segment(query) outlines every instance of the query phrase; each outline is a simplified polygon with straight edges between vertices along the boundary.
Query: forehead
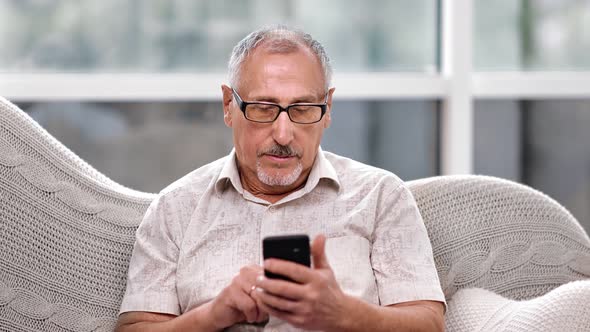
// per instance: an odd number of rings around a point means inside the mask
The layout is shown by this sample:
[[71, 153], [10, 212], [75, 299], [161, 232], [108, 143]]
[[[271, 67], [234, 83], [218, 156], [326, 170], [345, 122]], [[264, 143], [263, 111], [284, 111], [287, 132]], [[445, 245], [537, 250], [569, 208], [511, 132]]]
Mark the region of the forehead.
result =
[[253, 50], [244, 61], [240, 69], [240, 76], [239, 89], [242, 94], [246, 94], [248, 98], [256, 96], [275, 95], [296, 97], [298, 95], [312, 95], [323, 96], [325, 93], [324, 89], [325, 81], [324, 73], [320, 62], [316, 55], [305, 46], [292, 47], [280, 52], [261, 45]]

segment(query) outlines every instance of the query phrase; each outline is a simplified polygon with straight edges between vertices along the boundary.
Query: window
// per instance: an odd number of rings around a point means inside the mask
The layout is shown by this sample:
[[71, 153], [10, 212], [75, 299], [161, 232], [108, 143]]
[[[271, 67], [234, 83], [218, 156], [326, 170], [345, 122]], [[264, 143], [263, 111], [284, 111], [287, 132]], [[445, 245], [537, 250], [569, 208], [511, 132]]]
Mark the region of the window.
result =
[[[523, 0], [473, 1], [333, 0], [246, 0], [242, 1], [184, 0], [26, 1], [9, 0], [0, 2], [0, 35], [4, 47], [0, 49], [0, 94], [19, 103], [59, 139], [100, 170], [120, 183], [142, 190], [155, 191], [190, 170], [227, 153], [232, 146], [231, 133], [221, 122], [220, 84], [225, 81], [225, 66], [232, 46], [249, 31], [265, 23], [284, 23], [301, 27], [323, 43], [332, 58], [336, 91], [332, 127], [326, 131], [322, 147], [394, 172], [406, 180], [438, 174], [475, 173], [499, 176], [523, 182], [552, 196], [567, 207], [590, 231], [587, 186], [589, 153], [583, 128], [588, 127], [590, 80], [590, 4], [584, 0], [543, 1]], [[103, 125], [100, 130], [82, 130], [86, 116]], [[104, 145], [115, 139], [126, 143], [114, 148]], [[204, 139], [215, 143], [202, 148]], [[191, 148], [195, 153], [177, 155]]]
[[474, 172], [508, 178], [531, 186], [551, 196], [570, 210], [589, 231], [590, 210], [587, 205], [590, 200], [590, 151], [586, 143], [588, 139], [585, 128], [590, 125], [590, 90], [587, 86], [590, 82], [590, 61], [586, 55], [590, 50], [590, 6], [587, 1], [570, 0], [562, 1], [515, 1], [504, 0], [492, 2], [474, 1], [475, 11], [474, 65], [477, 70], [494, 72], [476, 74], [475, 82], [474, 125]]
[[[22, 103], [18, 105], [61, 142], [93, 166], [119, 183], [138, 190], [157, 192], [178, 178], [207, 163], [227, 155], [233, 146], [231, 130], [224, 125], [221, 102], [106, 102], [96, 103], [64, 102], [38, 103]], [[437, 120], [436, 103], [417, 101], [347, 101], [334, 103], [332, 125], [324, 134], [322, 145], [324, 149], [382, 168], [393, 170], [401, 177], [411, 179], [437, 175]]]
[[589, 229], [590, 225], [587, 221], [590, 213], [590, 148], [587, 143], [590, 139], [590, 133], [587, 129], [590, 125], [590, 100], [482, 100], [475, 103], [475, 173], [486, 174], [510, 179], [527, 184], [547, 194], [564, 205]]
[[475, 11], [474, 29], [476, 38], [474, 38], [475, 66], [478, 70], [537, 70], [544, 71], [567, 70], [590, 70], [590, 59], [587, 55], [590, 51], [590, 2], [582, 0], [544, 1], [524, 0], [498, 0], [493, 2], [479, 1], [474, 1]]
[[232, 47], [249, 32], [261, 25], [267, 24], [286, 23], [304, 28], [325, 45], [335, 66], [340, 71], [436, 71], [437, 15], [435, 1], [345, 0], [247, 0], [241, 1], [147, 0], [143, 1], [131, 0], [74, 1], [58, 0], [53, 1], [4, 1], [0, 3], [0, 36], [4, 45], [0, 52], [0, 69], [10, 72], [202, 72], [224, 72]]

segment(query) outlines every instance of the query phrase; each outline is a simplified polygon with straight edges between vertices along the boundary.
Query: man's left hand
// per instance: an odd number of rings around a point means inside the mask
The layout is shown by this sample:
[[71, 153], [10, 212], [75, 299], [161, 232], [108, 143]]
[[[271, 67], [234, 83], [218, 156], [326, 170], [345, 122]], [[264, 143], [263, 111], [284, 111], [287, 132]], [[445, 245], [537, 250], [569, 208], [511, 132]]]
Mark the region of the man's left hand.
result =
[[335, 278], [333, 271], [328, 263], [325, 253], [325, 236], [319, 234], [312, 243], [311, 250], [313, 261], [313, 269], [296, 263], [277, 259], [266, 259], [263, 266], [268, 271], [286, 276], [295, 282], [276, 279], [271, 279], [259, 276], [256, 283], [257, 291], [252, 294], [261, 309], [276, 317], [285, 321], [298, 328], [318, 330], [332, 330], [338, 327], [347, 310], [347, 304], [349, 297], [342, 292]]

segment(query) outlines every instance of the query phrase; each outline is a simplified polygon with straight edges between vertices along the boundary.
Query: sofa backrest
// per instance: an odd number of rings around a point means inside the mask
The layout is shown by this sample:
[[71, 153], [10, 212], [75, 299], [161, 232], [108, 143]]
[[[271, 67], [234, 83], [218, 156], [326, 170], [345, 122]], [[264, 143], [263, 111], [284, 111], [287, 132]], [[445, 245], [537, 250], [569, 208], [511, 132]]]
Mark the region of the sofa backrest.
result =
[[[115, 183], [83, 161], [49, 134], [16, 106], [0, 97], [0, 330], [39, 331], [112, 331], [126, 284], [126, 275], [136, 230], [145, 211], [155, 195], [132, 190]], [[408, 182], [421, 211], [432, 242], [435, 259], [445, 294], [449, 300], [459, 288], [480, 287], [514, 299], [525, 299], [539, 296], [567, 281], [590, 278], [590, 242], [587, 235], [573, 217], [560, 205], [548, 197], [528, 187], [500, 179], [480, 176], [443, 176]]]
[[575, 218], [561, 205], [542, 193], [527, 186], [494, 177], [469, 175], [465, 176], [440, 176], [408, 182], [422, 215], [432, 243], [435, 261], [443, 290], [448, 301], [458, 289], [475, 287], [487, 289], [508, 298], [518, 300], [530, 299], [544, 294], [560, 285], [570, 281], [590, 278], [590, 241], [587, 234]]
[[113, 331], [119, 307], [126, 285], [126, 274], [136, 229], [154, 195], [135, 191], [115, 183], [83, 161], [51, 136], [26, 114], [0, 96], [0, 329], [24, 331]]

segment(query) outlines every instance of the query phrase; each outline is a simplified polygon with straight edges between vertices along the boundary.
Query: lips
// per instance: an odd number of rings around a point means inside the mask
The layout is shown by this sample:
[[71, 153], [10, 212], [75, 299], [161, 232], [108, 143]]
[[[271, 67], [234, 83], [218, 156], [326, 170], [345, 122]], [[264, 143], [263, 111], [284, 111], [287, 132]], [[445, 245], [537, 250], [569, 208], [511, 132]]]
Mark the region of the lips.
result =
[[275, 162], [284, 162], [290, 160], [294, 158], [294, 156], [286, 155], [287, 156], [280, 155], [276, 155], [266, 154], [263, 156]]

